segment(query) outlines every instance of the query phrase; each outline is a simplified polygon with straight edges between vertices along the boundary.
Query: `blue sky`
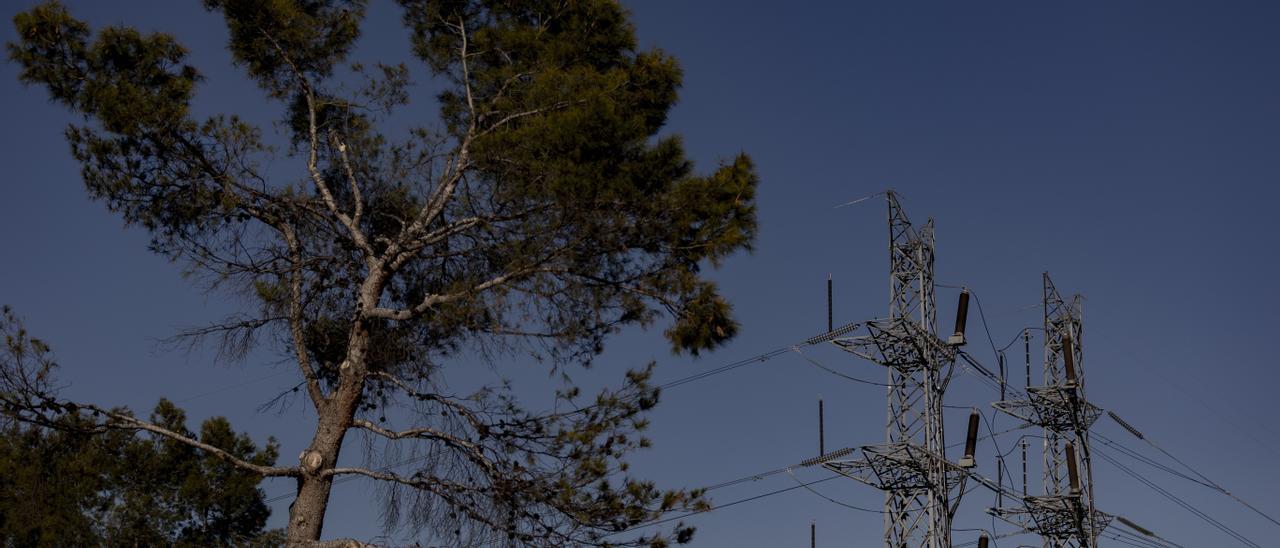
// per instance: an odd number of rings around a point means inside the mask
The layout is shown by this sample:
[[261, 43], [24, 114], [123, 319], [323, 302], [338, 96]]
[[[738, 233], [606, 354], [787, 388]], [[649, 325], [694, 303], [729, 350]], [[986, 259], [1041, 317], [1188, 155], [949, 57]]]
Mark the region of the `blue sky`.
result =
[[[1090, 400], [1123, 416], [1162, 446], [1266, 512], [1280, 515], [1280, 429], [1272, 403], [1280, 373], [1269, 343], [1280, 328], [1275, 217], [1280, 151], [1280, 5], [1263, 2], [1026, 2], [760, 3], [709, 1], [628, 2], [643, 48], [660, 47], [681, 60], [686, 82], [666, 131], [680, 134], [702, 169], [744, 150], [760, 168], [760, 236], [754, 253], [732, 258], [717, 274], [744, 327], [734, 344], [698, 359], [671, 356], [658, 331], [626, 333], [615, 339], [595, 370], [577, 375], [586, 384], [618, 378], [624, 368], [658, 359], [660, 380], [677, 378], [805, 339], [825, 328], [825, 279], [834, 275], [836, 323], [884, 315], [888, 282], [884, 202], [833, 207], [892, 186], [914, 220], [938, 223], [938, 281], [971, 287], [981, 300], [996, 345], [1039, 323], [1040, 273], [1049, 270], [1061, 291], [1085, 295], [1085, 364]], [[5, 127], [0, 133], [0, 157], [6, 167], [0, 209], [0, 301], [14, 306], [33, 332], [54, 344], [71, 396], [148, 410], [161, 395], [177, 400], [195, 420], [220, 413], [261, 441], [274, 434], [289, 461], [306, 444], [311, 419], [302, 405], [260, 413], [257, 406], [294, 382], [273, 352], [257, 352], [243, 364], [214, 365], [210, 351], [174, 352], [156, 343], [180, 328], [218, 319], [243, 304], [225, 294], [204, 292], [181, 277], [181, 267], [145, 251], [146, 237], [86, 198], [61, 131], [73, 118], [38, 89], [21, 87], [11, 62], [0, 65]], [[793, 464], [816, 453], [816, 398], [825, 398], [828, 448], [874, 443], [883, 439], [883, 389], [844, 381], [790, 355], [670, 390], [653, 416], [654, 448], [636, 457], [636, 469], [666, 485], [709, 485]], [[846, 509], [801, 489], [694, 517], [697, 546], [795, 546], [807, 541], [809, 522], [816, 521], [820, 546], [875, 546], [880, 536], [880, 516]], [[198, 91], [198, 110], [275, 118], [277, 109], [227, 62], [224, 27], [195, 3], [68, 1], [73, 13], [97, 26], [120, 23], [176, 33], [207, 78]], [[1233, 540], [1100, 461], [1094, 465], [1099, 505], [1187, 546], [1232, 546]], [[1260, 544], [1278, 536], [1280, 529], [1224, 497], [1113, 453], [1117, 458]], [[379, 533], [376, 491], [351, 481], [336, 487], [325, 535], [373, 539]], [[356, 60], [404, 60], [408, 44], [394, 4], [374, 2]], [[532, 402], [545, 399], [546, 372], [523, 364], [456, 363], [446, 368], [463, 384], [510, 377]], [[833, 481], [814, 486], [825, 496], [851, 505], [876, 508], [882, 495], [853, 482]], [[947, 393], [946, 404], [989, 408], [996, 395], [971, 377], [960, 376]], [[991, 495], [979, 490], [965, 498], [956, 529], [990, 528]], [[796, 485], [783, 474], [712, 492], [721, 503]], [[847, 374], [879, 380], [884, 371], [826, 348], [809, 355]], [[995, 361], [973, 315], [970, 351], [989, 364]], [[1104, 420], [1097, 431], [1137, 449], [1140, 443]], [[955, 292], [939, 290], [942, 324], [949, 325]], [[960, 439], [965, 410], [948, 415], [948, 439]], [[993, 475], [991, 443], [979, 446], [980, 470]], [[291, 481], [267, 482], [268, 495], [288, 494]], [[276, 504], [272, 524], [282, 525], [287, 499]], [[800, 480], [821, 479], [822, 471], [797, 470]], [[1034, 542], [1025, 536], [1000, 541], [1000, 547]], [[1039, 441], [1032, 439], [1033, 491]], [[974, 539], [973, 531], [956, 531], [956, 542]], [[1007, 452], [1017, 435], [997, 439]]]

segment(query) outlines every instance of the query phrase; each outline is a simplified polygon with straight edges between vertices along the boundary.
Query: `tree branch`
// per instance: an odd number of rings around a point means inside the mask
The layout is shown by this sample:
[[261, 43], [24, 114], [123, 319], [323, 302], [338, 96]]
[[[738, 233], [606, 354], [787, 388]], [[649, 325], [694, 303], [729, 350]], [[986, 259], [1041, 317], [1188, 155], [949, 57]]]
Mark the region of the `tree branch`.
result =
[[364, 205], [362, 193], [355, 176], [350, 160], [346, 144], [338, 137], [331, 130], [330, 137], [336, 144], [351, 191], [353, 195], [353, 211], [351, 221], [354, 226], [359, 227], [362, 218]]
[[535, 265], [533, 266], [504, 273], [463, 291], [445, 294], [432, 294], [425, 297], [419, 304], [407, 309], [394, 309], [382, 307], [376, 307], [369, 312], [370, 317], [402, 321], [420, 316], [436, 306], [450, 302], [503, 285], [511, 281], [544, 270]]
[[100, 433], [104, 429], [127, 430], [143, 430], [187, 445], [203, 451], [232, 465], [265, 477], [297, 477], [301, 471], [296, 467], [267, 466], [246, 461], [220, 448], [122, 412], [101, 407], [97, 405], [58, 400], [43, 393], [26, 394], [27, 398], [19, 399], [7, 394], [0, 394], [6, 408], [5, 415], [22, 422], [50, 428], [65, 428], [47, 413], [88, 411], [107, 419], [84, 430]]
[[483, 455], [483, 447], [471, 442], [428, 427], [417, 428], [400, 431], [394, 431], [376, 425], [364, 419], [356, 419], [351, 423], [355, 427], [360, 428], [391, 440], [410, 439], [425, 439], [439, 441], [466, 454], [466, 458], [479, 465], [490, 473], [495, 473], [496, 469], [492, 461]]
[[468, 40], [465, 24], [461, 19], [457, 26], [461, 39], [459, 54], [462, 73], [462, 80], [468, 105], [469, 116], [467, 129], [459, 144], [449, 170], [449, 174], [443, 181], [428, 197], [427, 202], [409, 227], [405, 229], [395, 245], [388, 249], [387, 257], [397, 257], [408, 243], [418, 238], [422, 232], [441, 214], [470, 165], [470, 146], [477, 135], [477, 120], [470, 74], [468, 55]]
[[279, 477], [284, 476], [295, 477], [301, 473], [297, 467], [288, 467], [266, 466], [253, 463], [243, 460], [220, 448], [183, 435], [154, 424], [123, 413], [105, 409], [93, 404], [71, 404], [100, 413], [112, 421], [123, 424], [122, 426], [108, 422], [103, 425], [108, 428], [144, 430], [185, 444], [204, 451], [237, 467], [256, 473], [265, 477]]
[[324, 399], [315, 370], [309, 358], [303, 326], [302, 293], [302, 257], [301, 246], [292, 227], [285, 227], [286, 229], [282, 231], [290, 251], [290, 261], [289, 282], [290, 292], [288, 316], [291, 336], [298, 365], [306, 383], [308, 394], [316, 409], [320, 409]]
[[411, 397], [420, 401], [433, 401], [454, 409], [458, 414], [463, 416], [474, 428], [479, 429], [483, 424], [472, 410], [452, 399], [438, 394], [426, 393], [417, 390], [401, 379], [384, 371], [376, 371], [372, 376], [386, 380], [398, 387]]
[[[307, 103], [308, 111], [308, 131], [309, 145], [307, 165], [308, 172], [329, 211], [346, 227], [354, 243], [366, 254], [366, 258], [371, 261], [376, 257], [366, 238], [356, 222], [339, 208], [325, 180], [318, 167], [319, 141], [315, 90], [309, 79], [296, 65], [274, 38], [264, 31], [263, 36], [272, 42], [274, 47], [298, 80]], [[345, 155], [345, 145], [342, 149]]]

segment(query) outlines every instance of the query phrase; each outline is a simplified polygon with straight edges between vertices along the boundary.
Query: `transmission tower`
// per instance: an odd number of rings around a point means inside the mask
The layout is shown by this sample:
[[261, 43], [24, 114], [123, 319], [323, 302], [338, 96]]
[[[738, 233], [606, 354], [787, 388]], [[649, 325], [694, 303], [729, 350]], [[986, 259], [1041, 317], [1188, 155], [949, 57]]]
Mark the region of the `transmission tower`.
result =
[[[963, 311], [959, 316], [956, 335], [945, 341], [937, 336], [934, 275], [934, 230], [932, 219], [919, 228], [913, 227], [892, 190], [887, 193], [889, 234], [890, 282], [888, 317], [847, 326], [832, 343], [857, 356], [888, 368], [888, 408], [885, 443], [861, 447], [862, 458], [825, 462], [824, 467], [885, 491], [884, 516], [884, 544], [891, 548], [923, 547], [941, 548], [950, 547], [950, 523], [955, 511], [950, 493], [966, 479], [965, 469], [945, 459], [942, 397], [953, 370], [957, 346], [963, 343]], [[961, 302], [967, 303], [967, 292]]]
[[1044, 323], [1044, 386], [1027, 386], [1025, 397], [1004, 400], [992, 404], [995, 408], [1043, 429], [1043, 495], [1031, 496], [1025, 493], [1020, 506], [990, 509], [991, 513], [1016, 526], [1042, 536], [1045, 547], [1095, 547], [1099, 533], [1110, 523], [1112, 517], [1095, 509], [1094, 491], [1088, 430], [1102, 411], [1085, 399], [1082, 334], [1082, 299], [1077, 293], [1069, 303], [1062, 298], [1046, 272], [1043, 277]]

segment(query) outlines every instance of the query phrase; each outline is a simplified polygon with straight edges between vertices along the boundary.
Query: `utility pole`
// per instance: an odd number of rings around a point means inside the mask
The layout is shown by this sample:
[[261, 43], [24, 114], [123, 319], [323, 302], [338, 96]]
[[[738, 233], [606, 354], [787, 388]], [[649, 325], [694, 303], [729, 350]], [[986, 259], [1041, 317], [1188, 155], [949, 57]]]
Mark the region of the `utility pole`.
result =
[[824, 467], [884, 491], [884, 543], [888, 548], [946, 548], [950, 546], [950, 527], [958, 500], [952, 501], [952, 489], [962, 494], [966, 468], [946, 460], [942, 408], [942, 400], [957, 354], [957, 347], [964, 344], [964, 312], [969, 294], [963, 293], [955, 334], [945, 341], [937, 335], [934, 271], [934, 231], [932, 219], [919, 228], [912, 226], [893, 192], [887, 191], [890, 259], [888, 317], [868, 321], [849, 331], [856, 335], [833, 339], [834, 344], [855, 355], [888, 368], [887, 423], [884, 443], [861, 447], [863, 456], [858, 459], [825, 462]]
[[1096, 511], [1088, 430], [1102, 411], [1086, 401], [1084, 390], [1083, 318], [1081, 296], [1075, 295], [1069, 303], [1062, 298], [1046, 272], [1043, 278], [1045, 356], [1043, 386], [1028, 386], [1025, 397], [999, 401], [993, 404], [996, 409], [1044, 429], [1043, 470], [1044, 495], [1030, 496], [1025, 491], [1021, 506], [990, 509], [992, 514], [1020, 528], [1040, 535], [1046, 548], [1096, 547], [1098, 534], [1108, 525], [1113, 516]]

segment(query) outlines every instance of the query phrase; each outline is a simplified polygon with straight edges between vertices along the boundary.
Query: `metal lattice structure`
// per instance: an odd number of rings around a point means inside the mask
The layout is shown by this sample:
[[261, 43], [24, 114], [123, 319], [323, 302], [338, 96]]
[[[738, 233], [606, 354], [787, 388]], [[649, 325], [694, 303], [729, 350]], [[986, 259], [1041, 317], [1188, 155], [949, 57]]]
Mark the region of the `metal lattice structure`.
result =
[[861, 323], [854, 336], [837, 338], [832, 341], [844, 350], [888, 368], [888, 408], [885, 443], [862, 447], [863, 458], [826, 462], [824, 467], [885, 491], [884, 541], [888, 548], [922, 547], [937, 548], [950, 547], [950, 526], [953, 509], [950, 493], [965, 479], [964, 470], [945, 459], [942, 398], [957, 352], [938, 337], [934, 287], [934, 228], [931, 220], [918, 229], [912, 226], [892, 191], [887, 193], [889, 212], [890, 287], [888, 317]]
[[1088, 429], [1100, 415], [1101, 410], [1085, 400], [1082, 340], [1083, 317], [1081, 296], [1075, 295], [1069, 303], [1062, 298], [1046, 272], [1043, 277], [1045, 356], [1042, 386], [1028, 387], [1025, 398], [995, 402], [994, 408], [1044, 429], [1043, 469], [1044, 494], [1040, 496], [1025, 496], [1020, 507], [990, 509], [993, 514], [1016, 526], [1041, 535], [1046, 548], [1095, 546], [1099, 534], [1110, 522], [1113, 517], [1095, 510]]

